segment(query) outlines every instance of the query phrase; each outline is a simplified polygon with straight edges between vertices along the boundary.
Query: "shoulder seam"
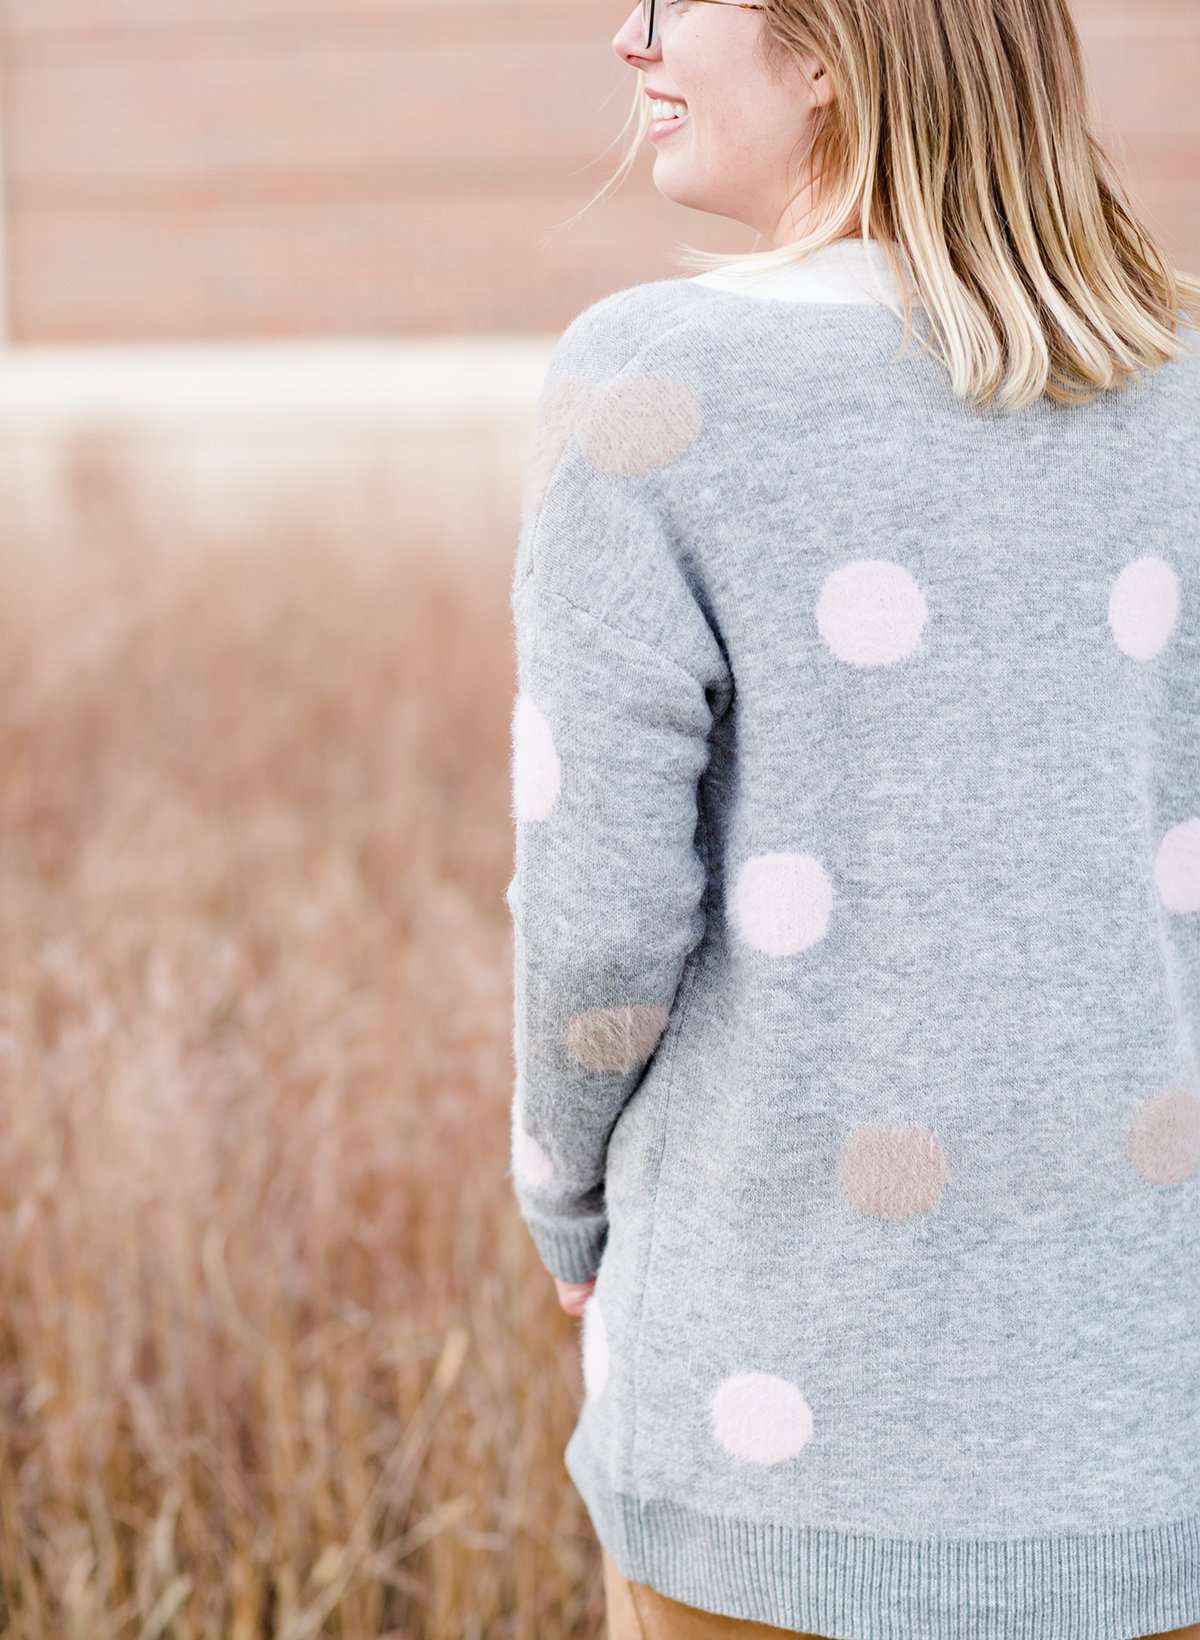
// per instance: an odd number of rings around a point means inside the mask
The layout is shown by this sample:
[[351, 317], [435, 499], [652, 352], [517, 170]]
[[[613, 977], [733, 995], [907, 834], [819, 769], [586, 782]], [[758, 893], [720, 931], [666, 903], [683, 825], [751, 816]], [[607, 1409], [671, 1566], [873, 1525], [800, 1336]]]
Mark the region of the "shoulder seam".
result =
[[685, 328], [694, 322], [695, 315], [686, 315], [675, 320], [662, 330], [640, 342], [635, 350], [620, 368], [624, 369], [630, 364], [641, 359], [649, 350], [666, 340], [680, 330]]
[[626, 631], [614, 623], [582, 605], [557, 589], [547, 587], [526, 577], [513, 600], [515, 606], [526, 592], [536, 588], [539, 596], [559, 603], [633, 646], [639, 651], [652, 657], [657, 662], [664, 663], [681, 676], [685, 677], [704, 693], [706, 689], [705, 681], [689, 670], [663, 649]]
[[[650, 349], [693, 321], [694, 315], [687, 315], [669, 324], [666, 328], [636, 342], [632, 350], [624, 355], [619, 363], [613, 363], [606, 373], [610, 377], [618, 374], [640, 359]], [[648, 287], [644, 283], [613, 292], [599, 301], [610, 301], [624, 313], [631, 299]], [[660, 283], [652, 280], [651, 285]], [[583, 309], [584, 315], [590, 310]]]

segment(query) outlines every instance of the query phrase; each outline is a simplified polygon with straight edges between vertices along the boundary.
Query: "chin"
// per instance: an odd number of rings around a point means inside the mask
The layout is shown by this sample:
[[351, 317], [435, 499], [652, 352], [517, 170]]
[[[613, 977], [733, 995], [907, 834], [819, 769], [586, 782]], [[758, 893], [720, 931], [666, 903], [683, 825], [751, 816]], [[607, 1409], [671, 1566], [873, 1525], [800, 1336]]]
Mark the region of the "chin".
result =
[[676, 186], [673, 180], [665, 182], [656, 175], [653, 180], [656, 189], [662, 197], [672, 203], [685, 208], [698, 209], [703, 208], [697, 199], [688, 194], [686, 186]]
[[657, 191], [672, 203], [686, 208], [710, 213], [713, 209], [712, 202], [699, 187], [690, 185], [686, 174], [681, 167], [678, 174], [659, 176], [656, 165], [652, 179]]

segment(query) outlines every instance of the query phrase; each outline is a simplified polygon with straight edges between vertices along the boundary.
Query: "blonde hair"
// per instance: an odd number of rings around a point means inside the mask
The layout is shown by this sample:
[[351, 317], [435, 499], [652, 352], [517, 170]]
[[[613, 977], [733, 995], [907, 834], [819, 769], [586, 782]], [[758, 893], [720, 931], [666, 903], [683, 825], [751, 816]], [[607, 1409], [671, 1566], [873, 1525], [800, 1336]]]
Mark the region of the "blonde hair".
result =
[[[1014, 411], [1045, 395], [1061, 405], [1082, 404], [1185, 352], [1177, 337], [1180, 319], [1200, 318], [1200, 280], [1171, 268], [1092, 131], [1080, 40], [1066, 0], [766, 0], [761, 43], [769, 72], [802, 54], [817, 57], [832, 77], [834, 94], [826, 106], [814, 109], [811, 148], [815, 227], [804, 237], [770, 250], [726, 255], [683, 245], [675, 259], [684, 267], [760, 270], [797, 263], [832, 240], [854, 235], [880, 240], [903, 295], [904, 342], [912, 335], [913, 293], [927, 312], [932, 352], [946, 364], [955, 395]], [[618, 170], [596, 199], [631, 168], [653, 116], [639, 79], [632, 115], [636, 128]]]

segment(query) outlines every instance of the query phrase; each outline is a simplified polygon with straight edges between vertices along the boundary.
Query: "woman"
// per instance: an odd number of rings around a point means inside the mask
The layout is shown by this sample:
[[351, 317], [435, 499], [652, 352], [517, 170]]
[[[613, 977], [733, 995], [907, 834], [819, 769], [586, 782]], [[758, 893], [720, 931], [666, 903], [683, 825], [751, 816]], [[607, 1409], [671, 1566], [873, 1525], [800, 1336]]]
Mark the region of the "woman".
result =
[[867, 1640], [1102, 1640], [1200, 1631], [1200, 456], [1200, 284], [1171, 270], [1089, 134], [1078, 40], [1063, 0], [661, 0], [631, 12], [612, 44], [638, 77], [663, 194], [756, 228], [766, 250], [606, 295], [561, 336], [543, 387], [511, 589], [519, 680], [512, 718], [514, 992], [513, 1186], [538, 1252], [581, 1331], [584, 1402], [564, 1458], [602, 1543], [611, 1639], [783, 1634]]

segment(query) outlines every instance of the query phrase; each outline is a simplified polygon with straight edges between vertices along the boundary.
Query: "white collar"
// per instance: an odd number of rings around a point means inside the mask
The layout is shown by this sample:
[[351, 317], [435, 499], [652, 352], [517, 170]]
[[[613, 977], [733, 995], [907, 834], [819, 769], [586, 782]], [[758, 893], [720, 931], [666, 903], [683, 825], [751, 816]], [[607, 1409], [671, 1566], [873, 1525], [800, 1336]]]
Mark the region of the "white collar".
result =
[[899, 302], [903, 294], [888, 265], [882, 241], [855, 237], [836, 240], [809, 254], [800, 264], [732, 274], [725, 268], [715, 268], [691, 277], [691, 282], [757, 297], [816, 303], [865, 303], [881, 301], [884, 297]]

